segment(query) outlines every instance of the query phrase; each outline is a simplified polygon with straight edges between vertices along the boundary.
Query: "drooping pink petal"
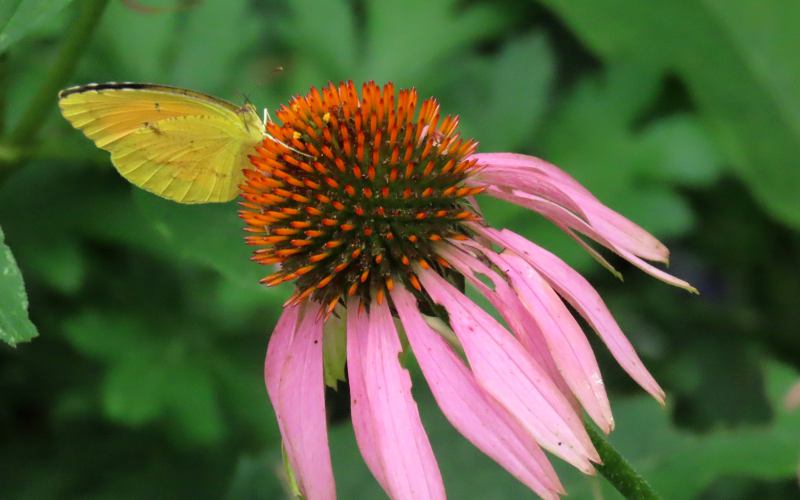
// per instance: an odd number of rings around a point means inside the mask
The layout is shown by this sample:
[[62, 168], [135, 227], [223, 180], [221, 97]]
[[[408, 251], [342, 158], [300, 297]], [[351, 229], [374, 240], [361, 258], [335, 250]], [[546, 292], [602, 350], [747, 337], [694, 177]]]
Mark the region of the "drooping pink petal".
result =
[[[496, 184], [500, 182], [504, 186], [542, 196], [542, 191], [529, 188], [527, 179], [533, 177], [544, 183], [549, 179], [554, 188], [558, 189], [581, 208], [581, 213], [586, 214], [589, 223], [599, 232], [616, 245], [640, 257], [653, 261], [668, 262], [669, 249], [648, 232], [628, 219], [604, 205], [578, 182], [562, 170], [536, 157], [510, 153], [487, 153], [471, 155], [483, 168], [476, 178], [485, 177], [487, 182]], [[569, 204], [564, 206], [575, 213], [574, 207]]]
[[386, 480], [386, 475], [379, 451], [379, 442], [375, 425], [376, 417], [373, 413], [373, 408], [368, 399], [365, 376], [362, 363], [357, 360], [364, 360], [364, 349], [369, 336], [369, 318], [365, 311], [359, 312], [359, 300], [350, 298], [347, 305], [347, 358], [348, 382], [351, 406], [351, 418], [357, 443], [362, 456], [371, 472], [384, 490], [389, 491], [389, 485]]
[[432, 300], [447, 310], [451, 325], [465, 351], [466, 356], [478, 382], [485, 391], [490, 394], [545, 448], [590, 475], [594, 470], [590, 462], [600, 460], [578, 416], [571, 407], [568, 401], [546, 374], [529, 356], [515, 338], [487, 313], [473, 303], [434, 271], [417, 268], [418, 275], [426, 291]]
[[590, 191], [584, 187], [576, 180], [565, 171], [545, 161], [533, 156], [516, 153], [496, 152], [498, 153], [477, 153], [470, 155], [469, 159], [477, 160], [479, 165], [494, 166], [503, 165], [514, 168], [537, 171], [548, 175], [562, 183], [586, 194], [591, 195]]
[[291, 349], [299, 316], [300, 306], [287, 306], [284, 309], [269, 340], [265, 363], [265, 370], [264, 374], [266, 387], [269, 395], [278, 394], [278, 390], [281, 373], [286, 359], [291, 355]]
[[[551, 353], [539, 327], [506, 281], [485, 264], [466, 251], [462, 250], [457, 242], [453, 242], [455, 248], [444, 245], [438, 246], [437, 251], [444, 258], [472, 284], [492, 305], [502, 316], [511, 330], [526, 350], [539, 365], [549, 376], [563, 394], [571, 396], [571, 390], [558, 369]], [[489, 288], [480, 278], [479, 274], [491, 280], [494, 289]], [[577, 402], [568, 396], [570, 403], [577, 407]]]
[[265, 363], [265, 380], [268, 392], [274, 408], [288, 459], [292, 467], [300, 491], [310, 500], [335, 499], [335, 486], [329, 451], [325, 407], [322, 350], [322, 332], [323, 322], [318, 305], [308, 304], [303, 306], [287, 307], [270, 340]]
[[574, 229], [602, 244], [644, 272], [666, 283], [686, 290], [692, 293], [699, 293], [692, 285], [659, 269], [643, 260], [624, 248], [607, 239], [603, 234], [570, 211], [556, 204], [537, 196], [518, 191], [508, 192], [490, 186], [485, 192], [499, 198], [535, 210], [551, 220], [558, 226]]
[[390, 293], [420, 367], [440, 408], [454, 427], [478, 448], [496, 461], [513, 475], [543, 498], [558, 498], [558, 494], [564, 492], [556, 474], [546, 457], [532, 438], [489, 396], [480, 388], [471, 372], [440, 336], [429, 327], [418, 310], [415, 297], [399, 285]]
[[[369, 435], [377, 452], [366, 461], [379, 462], [382, 466], [381, 477], [376, 475], [390, 497], [397, 500], [438, 499], [445, 498], [444, 486], [432, 449], [422, 425], [417, 407], [411, 395], [411, 380], [409, 374], [399, 363], [398, 356], [402, 350], [388, 304], [372, 302], [369, 313], [363, 312], [355, 314], [368, 315], [368, 327], [365, 332], [362, 322], [352, 330], [348, 327], [348, 346], [352, 343], [357, 344], [353, 350], [348, 352], [348, 364], [361, 364], [355, 371], [360, 374], [366, 398], [357, 403], [370, 405], [368, 410], [361, 410], [361, 418], [371, 418], [372, 422], [364, 426], [359, 444], [361, 451], [368, 444], [363, 439], [364, 435]], [[350, 352], [361, 354], [353, 359], [349, 357]], [[364, 320], [356, 318], [357, 323]]]
[[514, 289], [543, 334], [549, 349], [566, 382], [587, 412], [602, 430], [608, 433], [613, 429], [613, 419], [608, 399], [598, 365], [589, 343], [580, 327], [554, 290], [550, 286], [529, 264], [515, 255], [499, 255], [485, 248], [484, 254], [509, 277]]
[[539, 196], [563, 207], [571, 211], [580, 217], [587, 219], [582, 207], [551, 178], [543, 174], [532, 171], [527, 171], [519, 169], [497, 167], [493, 164], [489, 164], [468, 179], [468, 184], [477, 186], [484, 185], [489, 185], [500, 188], [511, 188]]
[[620, 328], [600, 296], [587, 280], [558, 257], [510, 230], [499, 231], [487, 228], [486, 235], [491, 237], [495, 243], [509, 249], [523, 257], [545, 277], [564, 299], [568, 301], [577, 312], [583, 316], [601, 338], [622, 368], [644, 389], [663, 405], [665, 396], [662, 389], [645, 367], [629, 341]]

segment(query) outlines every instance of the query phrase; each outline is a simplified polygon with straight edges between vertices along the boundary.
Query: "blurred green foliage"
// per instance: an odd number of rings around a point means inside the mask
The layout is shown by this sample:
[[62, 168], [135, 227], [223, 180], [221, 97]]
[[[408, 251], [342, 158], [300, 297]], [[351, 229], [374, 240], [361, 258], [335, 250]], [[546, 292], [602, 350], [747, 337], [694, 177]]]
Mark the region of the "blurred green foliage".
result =
[[[800, 368], [800, 169], [795, 162], [800, 155], [800, 6], [791, 0], [682, 0], [662, 3], [627, 0], [378, 1], [111, 0], [74, 73], [61, 75], [64, 85], [109, 80], [150, 81], [184, 86], [273, 109], [290, 96], [331, 80], [390, 80], [439, 97], [445, 110], [461, 115], [464, 134], [480, 140], [482, 151], [515, 151], [540, 155], [568, 170], [607, 203], [666, 240], [673, 251], [672, 270], [701, 288], [699, 299], [669, 288], [620, 265], [627, 281], [623, 285], [590, 261], [576, 244], [530, 213], [498, 202], [481, 200], [489, 221], [514, 229], [550, 248], [591, 277], [669, 396], [666, 411], [641, 396], [598, 343], [597, 347], [618, 424], [611, 440], [667, 498], [785, 498], [797, 494], [795, 473], [800, 454], [800, 414], [787, 411], [780, 401]], [[106, 157], [58, 117], [55, 94], [28, 146], [7, 139], [29, 111], [85, 1], [0, 0], [0, 151], [0, 324], [0, 340], [11, 345], [41, 336], [16, 348], [0, 345], [0, 495], [4, 498], [274, 498], [286, 495], [277, 428], [260, 378], [265, 345], [289, 289], [266, 289], [256, 283], [265, 270], [250, 262], [234, 204], [184, 208], [132, 189], [114, 171]], [[420, 377], [415, 378], [421, 407], [452, 498], [516, 498], [525, 494], [519, 484], [454, 434], [438, 413]], [[334, 461], [341, 498], [382, 497], [359, 457], [348, 422], [346, 384], [329, 393]], [[584, 477], [558, 464], [571, 498], [615, 497], [601, 479]]]

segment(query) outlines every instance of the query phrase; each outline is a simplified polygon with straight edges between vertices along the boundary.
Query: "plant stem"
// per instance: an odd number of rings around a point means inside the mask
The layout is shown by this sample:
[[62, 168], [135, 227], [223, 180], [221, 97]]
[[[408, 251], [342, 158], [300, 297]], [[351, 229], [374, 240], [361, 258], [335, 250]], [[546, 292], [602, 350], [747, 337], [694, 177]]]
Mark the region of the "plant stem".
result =
[[6, 120], [6, 110], [8, 86], [8, 56], [6, 52], [0, 53], [0, 136], [4, 135]]
[[596, 428], [594, 424], [585, 419], [585, 426], [590, 438], [602, 460], [603, 464], [596, 466], [599, 471], [608, 481], [618, 491], [625, 497], [631, 499], [657, 499], [661, 498], [652, 487], [608, 441], [603, 433]]
[[29, 104], [18, 124], [11, 134], [8, 142], [13, 145], [22, 146], [32, 142], [49, 113], [51, 109], [55, 106], [57, 93], [65, 84], [72, 73], [96, 26], [109, 0], [84, 0], [81, 7], [81, 11], [76, 21], [69, 27], [60, 47], [55, 61], [44, 79], [43, 83]]

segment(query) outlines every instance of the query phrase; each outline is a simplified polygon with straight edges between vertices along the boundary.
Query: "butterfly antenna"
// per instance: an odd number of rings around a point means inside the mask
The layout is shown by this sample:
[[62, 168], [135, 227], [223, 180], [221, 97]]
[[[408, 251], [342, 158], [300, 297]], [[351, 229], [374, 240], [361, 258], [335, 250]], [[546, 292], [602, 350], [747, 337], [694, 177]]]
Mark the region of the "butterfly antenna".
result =
[[[277, 143], [298, 154], [311, 158], [313, 158], [313, 156], [307, 153], [305, 153], [287, 144], [265, 131], [264, 132], [264, 136], [270, 140]], [[263, 121], [265, 125], [272, 122], [268, 109], [265, 107], [263, 110]]]
[[277, 143], [294, 152], [303, 156], [310, 158], [315, 158], [311, 155], [303, 152], [287, 144], [268, 133], [265, 133], [265, 137], [272, 141]]

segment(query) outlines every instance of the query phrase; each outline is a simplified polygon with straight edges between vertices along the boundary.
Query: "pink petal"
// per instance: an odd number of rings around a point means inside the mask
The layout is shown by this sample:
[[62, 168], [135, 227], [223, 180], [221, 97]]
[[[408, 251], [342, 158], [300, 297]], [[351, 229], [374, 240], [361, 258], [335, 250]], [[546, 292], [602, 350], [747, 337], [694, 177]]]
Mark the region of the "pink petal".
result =
[[488, 185], [515, 189], [539, 196], [565, 208], [585, 219], [586, 217], [580, 205], [568, 194], [563, 190], [548, 176], [536, 172], [510, 168], [497, 168], [493, 165], [487, 165], [476, 174], [468, 179], [468, 184], [477, 186]]
[[523, 483], [544, 498], [558, 498], [558, 493], [565, 493], [555, 472], [544, 454], [538, 446], [507, 413], [480, 388], [471, 372], [440, 336], [429, 327], [418, 310], [416, 298], [402, 287], [396, 286], [391, 293], [392, 298], [420, 367], [440, 408], [454, 427], [478, 448], [497, 462]]
[[665, 263], [669, 263], [669, 251], [667, 247], [648, 232], [638, 225], [595, 199], [572, 192], [572, 196], [578, 199], [579, 203], [587, 213], [591, 225], [608, 239], [614, 242], [621, 247], [638, 256], [650, 260]]
[[487, 313], [473, 303], [434, 271], [417, 268], [418, 274], [429, 296], [447, 310], [451, 325], [463, 347], [467, 358], [478, 382], [485, 391], [490, 394], [546, 449], [588, 474], [594, 473], [590, 461], [599, 462], [599, 458], [578, 416], [572, 409], [568, 401], [546, 374], [529, 356], [515, 338]]
[[[399, 363], [398, 356], [402, 350], [388, 304], [373, 302], [370, 307], [367, 330], [363, 330], [363, 323], [357, 324], [356, 328], [348, 329], [348, 344], [358, 344], [352, 352], [361, 354], [353, 359], [348, 355], [348, 363], [360, 364], [355, 373], [360, 372], [366, 398], [357, 402], [370, 408], [363, 411], [362, 417], [373, 419], [365, 427], [370, 436], [377, 453], [365, 459], [369, 462], [375, 460], [382, 464], [381, 477], [376, 475], [391, 499], [445, 499], [445, 492], [438, 466], [411, 394], [411, 380], [409, 374]], [[359, 448], [363, 451], [368, 444], [359, 438]], [[366, 311], [354, 314], [367, 315]], [[357, 323], [364, 320], [356, 318]]]
[[265, 363], [265, 383], [269, 394], [278, 394], [278, 390], [280, 375], [284, 365], [285, 360], [291, 355], [292, 342], [294, 338], [300, 309], [300, 306], [287, 306], [283, 311], [269, 340]]
[[268, 392], [273, 405], [288, 458], [296, 477], [298, 487], [305, 497], [311, 500], [335, 498], [335, 486], [329, 452], [326, 421], [322, 356], [322, 331], [323, 323], [318, 305], [310, 304], [305, 306], [294, 306], [286, 308], [270, 340], [265, 363], [265, 380]]
[[[571, 395], [571, 390], [558, 369], [540, 329], [515, 293], [504, 279], [482, 262], [457, 246], [452, 248], [442, 244], [436, 250], [477, 289], [479, 290], [502, 316], [511, 330], [536, 363], [544, 370], [562, 393], [566, 395]], [[493, 291], [479, 278], [479, 274], [488, 278], [494, 286]], [[577, 403], [568, 397], [572, 405], [577, 407]], [[459, 242], [453, 242], [456, 246]]]
[[[501, 184], [508, 187], [541, 196], [541, 191], [529, 188], [524, 180], [533, 177], [542, 177], [550, 179], [554, 188], [562, 192], [582, 209], [578, 214], [585, 213], [590, 224], [607, 239], [616, 245], [640, 257], [661, 262], [667, 262], [669, 253], [667, 248], [648, 232], [628, 219], [604, 205], [573, 178], [560, 169], [540, 159], [530, 156], [507, 153], [474, 154], [470, 158], [475, 159], [484, 167], [478, 178], [485, 177], [488, 183]], [[561, 205], [575, 213], [574, 205]]]
[[613, 428], [613, 419], [608, 399], [597, 363], [589, 343], [580, 327], [556, 293], [532, 267], [515, 255], [499, 255], [487, 249], [484, 254], [509, 277], [514, 289], [543, 334], [549, 349], [565, 380], [586, 411], [604, 432], [609, 433]]
[[576, 180], [563, 170], [545, 161], [533, 156], [514, 153], [500, 153], [478, 153], [470, 155], [469, 159], [474, 159], [478, 161], [478, 164], [490, 166], [497, 165], [504, 165], [524, 169], [528, 169], [541, 172], [546, 174], [566, 185], [590, 195], [592, 194]]
[[362, 456], [371, 472], [382, 487], [388, 492], [389, 486], [379, 453], [379, 443], [375, 426], [375, 418], [368, 400], [364, 370], [361, 362], [353, 361], [364, 359], [364, 350], [369, 334], [369, 323], [367, 314], [359, 311], [359, 302], [355, 299], [349, 299], [347, 306], [347, 340], [346, 344], [347, 356], [348, 381], [351, 405], [351, 418], [357, 443]]
[[624, 248], [607, 239], [603, 234], [568, 210], [540, 197], [520, 192], [509, 193], [489, 186], [486, 193], [501, 199], [512, 202], [539, 212], [550, 219], [560, 227], [573, 228], [591, 238], [610, 249], [641, 270], [660, 280], [669, 284], [686, 290], [692, 293], [698, 293], [694, 287], [685, 281], [671, 275], [651, 265]]
[[486, 234], [492, 237], [496, 243], [513, 251], [523, 257], [543, 275], [551, 284], [593, 328], [598, 334], [622, 368], [644, 389], [663, 405], [665, 396], [662, 389], [645, 367], [598, 293], [585, 278], [552, 253], [538, 246], [521, 236], [509, 230], [498, 231], [487, 228]]

